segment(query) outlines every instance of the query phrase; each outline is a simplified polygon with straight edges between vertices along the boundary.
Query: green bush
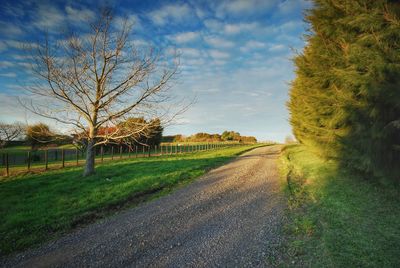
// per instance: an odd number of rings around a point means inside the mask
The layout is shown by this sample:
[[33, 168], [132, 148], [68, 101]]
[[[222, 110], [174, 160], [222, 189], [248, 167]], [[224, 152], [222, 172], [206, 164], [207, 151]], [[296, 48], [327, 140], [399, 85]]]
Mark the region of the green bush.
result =
[[307, 44], [303, 52], [294, 59], [296, 67], [296, 77], [292, 84], [288, 106], [291, 113], [291, 122], [297, 140], [311, 148], [322, 156], [340, 159], [342, 164], [371, 175], [391, 177], [399, 179], [400, 171], [400, 91], [400, 3], [396, 1], [381, 0], [371, 1], [358, 0], [350, 1], [314, 0], [313, 8], [306, 14], [306, 19], [311, 25], [310, 34], [306, 36]]

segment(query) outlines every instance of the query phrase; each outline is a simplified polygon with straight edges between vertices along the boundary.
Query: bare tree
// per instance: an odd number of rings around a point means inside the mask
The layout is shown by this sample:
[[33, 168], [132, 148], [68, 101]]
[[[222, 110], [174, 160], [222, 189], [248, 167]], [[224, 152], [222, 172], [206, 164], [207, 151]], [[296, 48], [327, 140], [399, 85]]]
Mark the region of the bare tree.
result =
[[0, 122], [0, 148], [2, 148], [7, 145], [7, 143], [18, 138], [22, 135], [24, 130], [24, 126], [20, 123], [17, 122], [12, 124], [8, 124], [6, 123]]
[[[87, 139], [86, 160], [84, 176], [95, 173], [95, 146], [109, 141], [123, 138], [146, 130], [149, 126], [145, 123], [132, 132], [121, 131], [118, 127], [118, 123], [129, 117], [146, 117], [171, 118], [170, 112], [167, 105], [169, 96], [167, 91], [171, 88], [170, 83], [177, 71], [178, 62], [176, 57], [168, 57], [151, 49], [138, 49], [129, 38], [132, 26], [126, 19], [122, 25], [117, 25], [109, 9], [104, 9], [96, 20], [90, 22], [90, 33], [72, 33], [62, 40], [51, 42], [47, 36], [45, 42], [32, 49], [34, 58], [33, 71], [41, 80], [28, 90], [35, 98], [42, 97], [42, 103], [22, 103], [32, 112], [72, 126]], [[100, 127], [114, 127], [115, 131], [104, 133], [99, 133]]]
[[29, 125], [25, 128], [25, 132], [26, 140], [31, 145], [31, 149], [35, 149], [38, 145], [48, 144], [52, 142], [54, 142], [59, 139], [58, 135], [51, 131], [49, 126], [43, 123], [36, 123], [38, 124]]

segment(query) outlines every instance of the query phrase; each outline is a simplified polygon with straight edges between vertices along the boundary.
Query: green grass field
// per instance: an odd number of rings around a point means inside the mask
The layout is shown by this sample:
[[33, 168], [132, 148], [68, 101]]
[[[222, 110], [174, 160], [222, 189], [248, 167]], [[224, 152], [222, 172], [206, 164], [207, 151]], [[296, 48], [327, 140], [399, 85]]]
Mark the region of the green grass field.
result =
[[169, 192], [177, 186], [184, 184], [201, 175], [211, 168], [221, 165], [232, 159], [237, 155], [258, 145], [248, 145], [196, 153], [161, 157], [130, 159], [105, 163], [97, 166], [97, 174], [86, 178], [82, 178], [82, 167], [71, 167], [66, 169], [0, 179], [0, 213], [1, 217], [0, 234], [2, 238], [0, 243], [1, 255], [5, 255], [40, 243], [59, 236], [77, 226], [111, 214], [126, 207], [130, 207]]
[[400, 191], [397, 185], [383, 185], [368, 179], [357, 176], [346, 170], [339, 168], [333, 161], [325, 161], [308, 151], [300, 145], [288, 146], [282, 155], [282, 172], [284, 176], [289, 202], [288, 216], [289, 222], [285, 229], [288, 236], [288, 241], [285, 250], [290, 265], [313, 267], [400, 267]]
[[[78, 166], [84, 164], [85, 160], [85, 156], [83, 152], [79, 152], [77, 160], [76, 155], [76, 149], [71, 143], [57, 147], [41, 148], [34, 150], [27, 146], [14, 146], [0, 149], [0, 154], [7, 153], [9, 154], [9, 175], [12, 176], [35, 172], [42, 172], [46, 171], [45, 158], [45, 149], [53, 150], [58, 149], [58, 158], [55, 159], [55, 155], [50, 153], [47, 168], [51, 170], [62, 168], [61, 149], [66, 149], [64, 165], [67, 166]], [[164, 154], [170, 154], [185, 153], [189, 153], [196, 151], [213, 150], [211, 146], [219, 146], [213, 149], [234, 146], [241, 146], [237, 143], [187, 143], [178, 145], [178, 143], [172, 143], [168, 144], [162, 144], [162, 148], [159, 146], [155, 148], [153, 147], [150, 149], [151, 157], [155, 156], [159, 156], [161, 152]], [[102, 158], [98, 151], [96, 158], [96, 162], [101, 163], [104, 161], [109, 161], [113, 159], [144, 157], [148, 157], [149, 153], [147, 149], [144, 153], [142, 148], [136, 151], [134, 149], [129, 153], [125, 150], [121, 155], [118, 146], [114, 146], [114, 155], [112, 156], [110, 151], [106, 152]], [[2, 176], [6, 176], [6, 166], [2, 157], [0, 157], [1, 161], [0, 170], [0, 180]], [[31, 161], [29, 167], [27, 160], [28, 151], [31, 153], [31, 159], [35, 159], [35, 156], [41, 158]], [[16, 161], [12, 158], [16, 156], [23, 156]]]
[[29, 146], [13, 146], [11, 147], [1, 148], [0, 151], [0, 153], [25, 153], [30, 150], [31, 150], [31, 147]]

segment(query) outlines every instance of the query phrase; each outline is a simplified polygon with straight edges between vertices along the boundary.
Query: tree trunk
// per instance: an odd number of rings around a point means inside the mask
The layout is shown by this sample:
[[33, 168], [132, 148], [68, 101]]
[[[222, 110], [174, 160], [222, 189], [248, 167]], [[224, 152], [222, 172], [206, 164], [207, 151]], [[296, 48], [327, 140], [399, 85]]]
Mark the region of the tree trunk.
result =
[[92, 138], [88, 140], [87, 148], [86, 151], [87, 151], [86, 156], [86, 160], [85, 167], [83, 175], [86, 176], [87, 176], [91, 175], [95, 173], [95, 146], [94, 148], [95, 140]]

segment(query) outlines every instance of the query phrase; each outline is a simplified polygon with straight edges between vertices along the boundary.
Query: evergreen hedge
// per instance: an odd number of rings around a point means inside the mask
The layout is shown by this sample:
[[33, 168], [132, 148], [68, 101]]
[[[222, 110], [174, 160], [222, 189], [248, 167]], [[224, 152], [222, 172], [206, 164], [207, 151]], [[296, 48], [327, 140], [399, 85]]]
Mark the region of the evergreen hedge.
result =
[[338, 159], [343, 164], [369, 175], [390, 177], [400, 180], [400, 1], [376, 0], [314, 0], [312, 8], [306, 12], [305, 18], [311, 25], [309, 33], [305, 36], [307, 43], [303, 52], [295, 57], [296, 77], [292, 83], [288, 105], [291, 115], [290, 119], [295, 136], [299, 141], [325, 157]]

